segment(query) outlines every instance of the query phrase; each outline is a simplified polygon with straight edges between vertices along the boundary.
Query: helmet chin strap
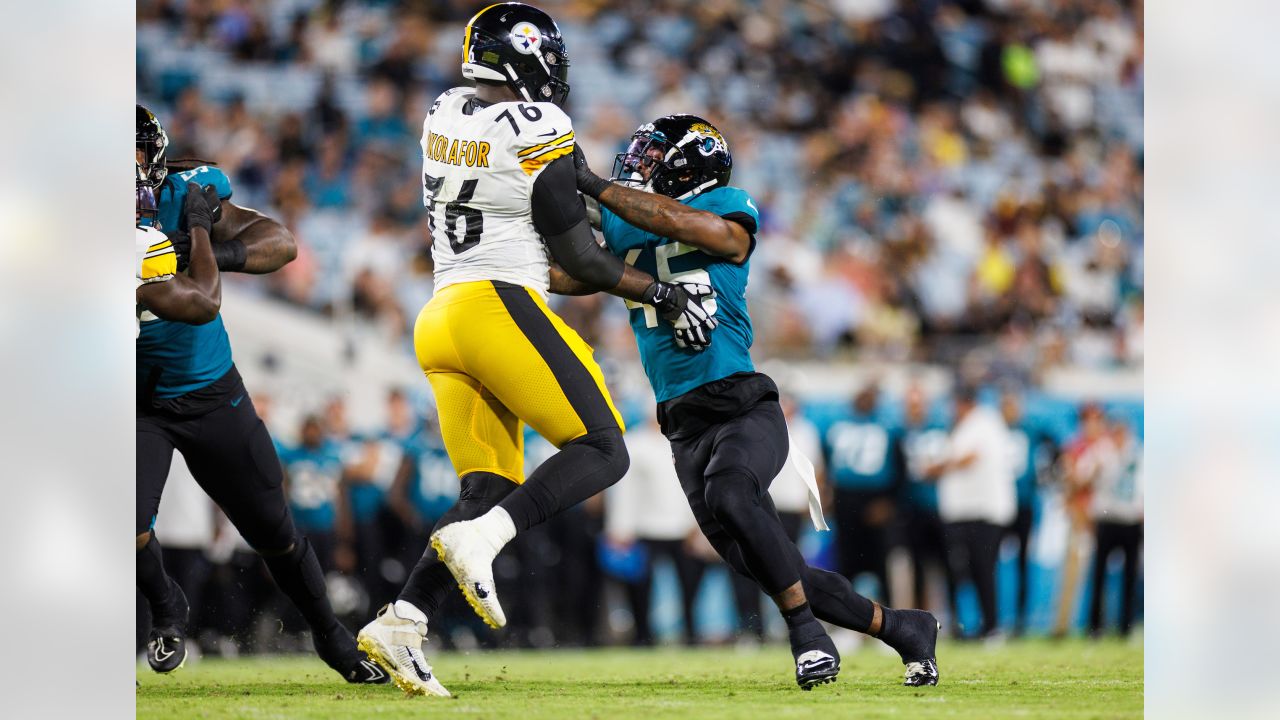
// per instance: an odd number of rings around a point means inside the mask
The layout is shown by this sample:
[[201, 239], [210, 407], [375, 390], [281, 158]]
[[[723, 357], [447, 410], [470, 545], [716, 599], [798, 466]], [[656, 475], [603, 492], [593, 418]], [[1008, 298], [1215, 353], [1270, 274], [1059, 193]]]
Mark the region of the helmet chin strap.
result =
[[712, 179], [697, 186], [675, 199], [679, 200], [683, 200], [698, 194], [709, 188], [718, 184], [719, 180]]
[[517, 83], [520, 93], [527, 102], [534, 102], [527, 89], [523, 84], [520, 84], [519, 76], [514, 69], [509, 63], [504, 63], [504, 67], [512, 79], [513, 83]]

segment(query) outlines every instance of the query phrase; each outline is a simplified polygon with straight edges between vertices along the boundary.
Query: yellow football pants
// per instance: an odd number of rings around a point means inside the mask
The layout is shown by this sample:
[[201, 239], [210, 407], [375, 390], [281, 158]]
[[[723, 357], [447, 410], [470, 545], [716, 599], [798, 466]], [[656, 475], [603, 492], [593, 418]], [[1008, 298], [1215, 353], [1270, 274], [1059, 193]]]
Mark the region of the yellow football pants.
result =
[[527, 288], [498, 281], [479, 281], [452, 285], [438, 291], [419, 314], [413, 334], [417, 358], [435, 394], [443, 442], [459, 478], [477, 470], [493, 473], [519, 483], [524, 482], [522, 421], [557, 447], [600, 428], [623, 428], [622, 420], [612, 401], [590, 346], [546, 306], [541, 296]]

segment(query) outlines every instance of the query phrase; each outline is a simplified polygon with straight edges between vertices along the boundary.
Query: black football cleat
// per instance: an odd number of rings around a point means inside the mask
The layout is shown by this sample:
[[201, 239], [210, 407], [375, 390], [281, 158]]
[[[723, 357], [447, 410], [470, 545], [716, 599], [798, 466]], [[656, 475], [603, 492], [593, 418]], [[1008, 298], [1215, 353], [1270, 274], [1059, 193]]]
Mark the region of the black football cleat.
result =
[[802, 690], [809, 691], [815, 686], [835, 682], [840, 669], [840, 660], [838, 656], [821, 650], [810, 650], [800, 655], [796, 660], [796, 682]]
[[895, 621], [891, 637], [881, 637], [885, 642], [898, 652], [906, 668], [904, 680], [904, 685], [913, 687], [938, 685], [939, 675], [936, 657], [936, 646], [940, 625], [933, 615], [923, 610], [895, 610]]
[[180, 586], [170, 578], [171, 596], [170, 601], [164, 608], [153, 608], [153, 626], [149, 634], [146, 654], [148, 663], [152, 670], [158, 673], [170, 673], [182, 667], [187, 657], [185, 629], [189, 611], [188, 602]]
[[342, 674], [349, 684], [386, 684], [390, 682], [390, 675], [362, 651], [359, 654], [359, 661]]

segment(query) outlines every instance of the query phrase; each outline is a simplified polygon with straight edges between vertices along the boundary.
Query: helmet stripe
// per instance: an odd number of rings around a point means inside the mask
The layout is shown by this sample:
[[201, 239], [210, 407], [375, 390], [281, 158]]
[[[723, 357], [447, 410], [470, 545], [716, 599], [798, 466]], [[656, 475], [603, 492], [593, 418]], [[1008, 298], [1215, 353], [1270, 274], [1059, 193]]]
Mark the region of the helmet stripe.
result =
[[465, 63], [469, 62], [469, 50], [471, 31], [474, 24], [486, 11], [503, 3], [495, 3], [484, 8], [479, 11], [469, 20], [464, 32], [464, 45], [462, 62]]

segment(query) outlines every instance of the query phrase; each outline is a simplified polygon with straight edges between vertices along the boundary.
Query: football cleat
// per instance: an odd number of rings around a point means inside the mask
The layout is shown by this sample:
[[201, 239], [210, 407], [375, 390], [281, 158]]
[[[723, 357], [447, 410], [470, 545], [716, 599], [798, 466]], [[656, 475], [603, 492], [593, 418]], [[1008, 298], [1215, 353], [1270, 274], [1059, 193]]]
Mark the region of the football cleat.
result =
[[179, 627], [170, 625], [162, 628], [153, 628], [150, 634], [146, 654], [148, 663], [152, 670], [158, 673], [170, 673], [184, 666], [187, 654], [185, 636]]
[[938, 685], [939, 675], [936, 657], [936, 644], [941, 625], [932, 614], [922, 610], [896, 610], [897, 621], [892, 642], [886, 641], [891, 647], [899, 653], [906, 668], [905, 673], [904, 685], [913, 687]]
[[807, 691], [818, 685], [835, 682], [840, 669], [840, 662], [838, 657], [821, 650], [810, 650], [800, 655], [796, 660], [796, 681], [802, 690]]
[[346, 670], [343, 675], [347, 682], [351, 684], [386, 684], [390, 682], [390, 675], [365, 653], [361, 652], [357, 663]]
[[390, 675], [392, 681], [408, 695], [433, 695], [450, 698], [451, 693], [439, 682], [422, 652], [421, 647], [427, 636], [427, 624], [424, 617], [420, 620], [403, 617], [397, 610], [394, 604], [388, 604], [379, 610], [377, 617], [360, 630], [357, 636], [357, 646], [384, 671]]
[[171, 597], [165, 608], [153, 608], [153, 626], [149, 635], [146, 654], [148, 663], [152, 670], [158, 673], [170, 673], [184, 666], [187, 655], [185, 628], [189, 612], [188, 602], [179, 584], [170, 578]]
[[431, 545], [453, 575], [468, 602], [479, 617], [488, 625], [496, 629], [505, 626], [506, 618], [497, 597], [493, 576], [492, 564], [502, 545], [488, 539], [474, 520], [451, 523], [431, 535]]

